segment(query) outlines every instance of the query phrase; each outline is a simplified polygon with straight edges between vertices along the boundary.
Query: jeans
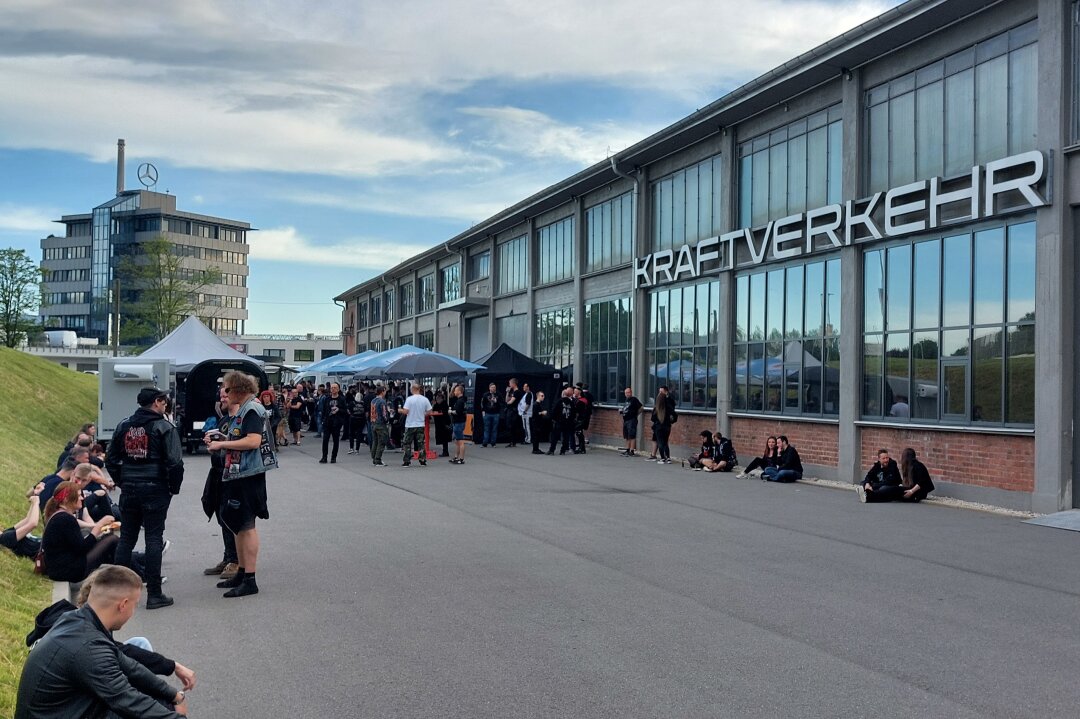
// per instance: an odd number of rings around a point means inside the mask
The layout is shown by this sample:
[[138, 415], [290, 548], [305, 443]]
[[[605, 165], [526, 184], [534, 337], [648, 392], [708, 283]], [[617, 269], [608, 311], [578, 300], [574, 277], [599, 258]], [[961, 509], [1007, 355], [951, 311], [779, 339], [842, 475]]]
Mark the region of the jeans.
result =
[[388, 430], [385, 424], [381, 425], [375, 425], [370, 428], [371, 435], [370, 453], [374, 462], [381, 463], [384, 451], [387, 444], [388, 434]]
[[125, 644], [137, 647], [149, 652], [153, 651], [152, 645], [148, 639], [144, 637], [133, 637], [123, 642]]
[[668, 424], [658, 424], [654, 425], [654, 433], [657, 444], [657, 451], [659, 459], [670, 459], [670, 453], [669, 440], [672, 427]]
[[425, 449], [423, 445], [424, 435], [424, 427], [406, 427], [404, 433], [402, 446], [404, 454], [403, 459], [403, 464], [408, 465], [411, 461], [414, 448], [418, 453], [418, 458], [421, 463], [426, 463], [426, 458]]
[[146, 532], [145, 576], [150, 594], [160, 592], [162, 552], [164, 545], [163, 535], [166, 519], [172, 496], [163, 484], [140, 482], [127, 482], [122, 488], [120, 503], [124, 518], [120, 541], [115, 554], [115, 561], [118, 565], [132, 567], [132, 552], [138, 540], [140, 529], [145, 528]]
[[493, 445], [497, 444], [498, 429], [500, 416], [498, 413], [483, 413], [483, 433], [482, 444], [488, 444]]
[[770, 481], [785, 483], [794, 482], [802, 478], [802, 473], [794, 470], [788, 470], [778, 469], [774, 467], [769, 467], [763, 470], [763, 478]]

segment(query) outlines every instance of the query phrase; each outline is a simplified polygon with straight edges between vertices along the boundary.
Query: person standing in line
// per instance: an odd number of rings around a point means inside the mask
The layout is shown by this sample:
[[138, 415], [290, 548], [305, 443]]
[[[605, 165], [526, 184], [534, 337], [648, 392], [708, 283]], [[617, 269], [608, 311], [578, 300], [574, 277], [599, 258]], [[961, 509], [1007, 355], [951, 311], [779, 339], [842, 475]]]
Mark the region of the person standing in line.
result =
[[496, 383], [490, 383], [488, 390], [481, 398], [481, 407], [483, 431], [482, 436], [482, 447], [493, 446], [497, 445], [499, 419], [501, 412], [501, 403], [497, 394], [497, 387]]
[[671, 427], [674, 422], [676, 413], [674, 400], [670, 397], [666, 386], [661, 386], [656, 396], [651, 417], [651, 421], [654, 439], [656, 440], [658, 457], [656, 463], [671, 464], [669, 443]]
[[467, 405], [463, 385], [457, 384], [453, 387], [449, 404], [449, 411], [452, 427], [452, 434], [456, 448], [455, 456], [449, 461], [453, 464], [464, 464], [465, 450], [465, 430], [467, 414]]
[[795, 447], [789, 443], [787, 436], [782, 435], [778, 437], [780, 452], [776, 465], [764, 469], [762, 476], [763, 480], [785, 483], [794, 482], [802, 478], [803, 470], [800, 457]]
[[523, 383], [521, 392], [523, 393], [517, 404], [517, 414], [519, 415], [525, 444], [532, 444], [531, 422], [533, 414], [535, 397], [528, 383]]
[[341, 392], [339, 383], [334, 382], [330, 384], [330, 392], [324, 396], [321, 405], [321, 411], [323, 415], [320, 425], [322, 434], [322, 456], [318, 463], [327, 463], [327, 455], [331, 438], [333, 445], [330, 463], [336, 463], [339, 450], [340, 435], [348, 414], [346, 399]]
[[260, 592], [256, 580], [257, 559], [260, 547], [256, 518], [269, 519], [266, 488], [266, 472], [277, 467], [277, 462], [268, 433], [265, 413], [261, 405], [255, 398], [258, 388], [257, 380], [252, 376], [232, 370], [225, 375], [223, 385], [235, 410], [227, 433], [228, 439], [209, 441], [207, 446], [210, 451], [225, 450], [225, 463], [222, 479], [222, 493], [219, 516], [228, 530], [234, 533], [239, 560], [237, 574], [230, 580], [219, 582], [217, 586], [228, 590], [222, 596], [229, 598], [248, 596]]
[[[204, 485], [202, 505], [208, 519], [215, 517], [222, 531], [223, 554], [220, 562], [204, 570], [205, 576], [220, 576], [221, 580], [231, 580], [239, 569], [239, 559], [234, 535], [223, 522], [219, 510], [221, 505], [222, 481], [225, 460], [224, 451], [209, 452], [211, 465]], [[219, 402], [225, 405], [227, 413], [230, 406], [224, 386], [219, 386]], [[219, 427], [223, 436], [227, 436], [228, 425], [231, 420], [231, 415], [227, 414]]]
[[271, 429], [271, 435], [274, 440], [275, 446], [277, 450], [277, 444], [276, 433], [274, 430], [277, 426], [281, 418], [278, 412], [274, 393], [270, 388], [260, 393], [259, 398], [267, 414]]
[[426, 418], [432, 410], [432, 405], [422, 393], [423, 387], [418, 383], [413, 383], [411, 389], [412, 393], [399, 410], [400, 414], [404, 415], [405, 430], [403, 438], [403, 461], [402, 466], [410, 466], [413, 452], [416, 451], [419, 462], [422, 467], [427, 465], [424, 443], [424, 430]]
[[912, 502], [918, 502], [927, 497], [930, 492], [934, 491], [935, 487], [925, 464], [918, 460], [914, 449], [909, 447], [904, 450], [901, 457], [900, 470], [903, 480], [902, 485], [905, 490], [901, 501]]
[[587, 410], [582, 423], [581, 439], [580, 447], [583, 451], [590, 441], [588, 435], [591, 424], [592, 411], [595, 406], [595, 397], [591, 392], [587, 383], [580, 382], [576, 385], [581, 391], [580, 395], [587, 405]]
[[306, 408], [306, 404], [300, 390], [295, 387], [291, 392], [288, 405], [289, 407], [288, 422], [290, 431], [293, 435], [293, 442], [298, 448], [300, 445], [303, 416]]
[[404, 385], [400, 383], [395, 383], [388, 392], [387, 398], [388, 406], [391, 410], [390, 417], [390, 432], [388, 446], [394, 450], [401, 450], [403, 445], [404, 425], [404, 415], [400, 411], [404, 404], [405, 399], [403, 395], [405, 391]]
[[124, 567], [108, 566], [97, 571], [86, 602], [81, 608], [65, 613], [31, 649], [24, 665], [18, 688], [14, 719], [50, 719], [64, 717], [93, 717], [118, 716], [148, 719], [170, 719], [187, 715], [186, 693], [176, 690], [145, 667], [121, 652], [112, 636], [131, 619], [140, 600], [143, 582], [136, 573]]
[[359, 454], [360, 446], [364, 436], [369, 408], [367, 401], [365, 384], [361, 384], [353, 396], [352, 401], [349, 405], [349, 454]]
[[168, 394], [155, 386], [141, 389], [137, 398], [140, 407], [133, 415], [119, 424], [109, 445], [106, 457], [107, 468], [115, 483], [121, 487], [120, 504], [124, 525], [114, 559], [117, 564], [130, 568], [134, 549], [141, 529], [145, 528], [145, 564], [148, 610], [171, 606], [174, 599], [163, 594], [161, 571], [165, 524], [172, 496], [179, 493], [184, 474], [181, 440], [176, 427], [163, 418], [168, 402]]
[[368, 423], [369, 431], [370, 451], [374, 466], [380, 467], [387, 466], [381, 461], [386, 447], [389, 432], [388, 425], [389, 416], [385, 397], [386, 393], [386, 386], [380, 385], [376, 388], [374, 397], [370, 404]]
[[449, 404], [444, 391], [440, 389], [434, 395], [434, 400], [432, 404], [431, 421], [434, 432], [434, 442], [442, 448], [441, 457], [449, 457], [448, 445], [452, 435], [450, 411]]
[[622, 456], [632, 457], [636, 456], [638, 427], [638, 419], [643, 407], [642, 403], [634, 395], [631, 387], [625, 387], [624, 392], [625, 401], [619, 411], [623, 421], [622, 432], [626, 446], [621, 453]]
[[860, 503], [875, 503], [897, 501], [904, 498], [903, 480], [897, 463], [891, 458], [887, 449], [882, 448], [877, 451], [877, 459], [868, 471], [862, 483], [855, 487]]
[[580, 454], [586, 454], [586, 432], [590, 424], [592, 408], [589, 402], [585, 397], [583, 388], [580, 384], [573, 391], [573, 399], [575, 403], [575, 453]]
[[575, 446], [574, 432], [576, 420], [576, 404], [574, 400], [572, 388], [568, 387], [563, 390], [562, 395], [554, 405], [553, 409], [554, 417], [548, 455], [553, 455], [557, 442], [561, 436], [562, 440], [560, 455], [565, 455], [569, 449], [574, 454]]
[[532, 406], [532, 414], [530, 423], [529, 434], [532, 446], [532, 454], [543, 454], [540, 445], [546, 434], [551, 431], [550, 411], [547, 405], [544, 391], [536, 391]]
[[279, 449], [288, 445], [288, 441], [286, 436], [288, 409], [288, 402], [287, 398], [288, 386], [286, 385], [281, 387], [280, 391], [275, 394], [275, 399], [274, 403], [277, 411], [278, 421], [274, 428], [276, 444]]
[[507, 426], [510, 437], [510, 441], [507, 447], [516, 447], [521, 434], [522, 427], [519, 415], [519, 404], [524, 394], [518, 384], [516, 378], [511, 378], [508, 382], [503, 410], [505, 413]]
[[324, 424], [325, 404], [328, 393], [324, 385], [320, 384], [316, 392], [315, 402], [311, 409], [313, 414], [312, 423], [316, 430], [315, 436], [321, 438], [324, 432]]

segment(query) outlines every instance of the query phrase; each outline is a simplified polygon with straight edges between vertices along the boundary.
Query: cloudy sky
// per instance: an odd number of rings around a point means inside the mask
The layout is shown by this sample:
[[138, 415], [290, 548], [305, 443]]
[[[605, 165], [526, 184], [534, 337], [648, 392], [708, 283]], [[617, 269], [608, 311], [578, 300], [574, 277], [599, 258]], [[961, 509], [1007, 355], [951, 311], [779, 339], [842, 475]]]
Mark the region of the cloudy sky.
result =
[[248, 221], [253, 224], [248, 333], [338, 333], [341, 314], [330, 298], [398, 261], [441, 242], [544, 187], [629, 146], [782, 62], [898, 4], [897, 0], [551, 0], [547, 2], [458, 0], [261, 1], [195, 0], [173, 3], [94, 1], [3, 0], [0, 14], [0, 247], [21, 247], [40, 260], [39, 239], [60, 228], [51, 222], [64, 214], [87, 212], [114, 194], [116, 138], [126, 138], [128, 188], [137, 187], [136, 167], [153, 161], [160, 173], [159, 188], [177, 196], [179, 209]]

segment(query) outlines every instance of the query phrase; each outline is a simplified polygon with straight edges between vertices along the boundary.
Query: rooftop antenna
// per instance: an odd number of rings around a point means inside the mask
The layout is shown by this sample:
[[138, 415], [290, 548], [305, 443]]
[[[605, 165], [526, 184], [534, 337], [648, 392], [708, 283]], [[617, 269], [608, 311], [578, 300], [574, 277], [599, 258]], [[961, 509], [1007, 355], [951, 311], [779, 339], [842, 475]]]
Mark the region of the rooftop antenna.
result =
[[117, 144], [117, 183], [116, 192], [117, 196], [123, 193], [125, 182], [125, 139], [118, 139]]

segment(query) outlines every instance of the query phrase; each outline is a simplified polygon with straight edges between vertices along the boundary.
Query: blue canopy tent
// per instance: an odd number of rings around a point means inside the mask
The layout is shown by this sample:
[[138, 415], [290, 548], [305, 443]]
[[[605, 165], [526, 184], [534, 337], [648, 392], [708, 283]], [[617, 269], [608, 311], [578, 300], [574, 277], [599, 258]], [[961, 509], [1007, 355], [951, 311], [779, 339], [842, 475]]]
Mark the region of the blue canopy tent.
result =
[[410, 344], [406, 344], [365, 358], [339, 365], [337, 369], [343, 372], [368, 378], [404, 379], [422, 376], [437, 376], [468, 373], [485, 367], [452, 356], [423, 349]]
[[348, 355], [341, 353], [323, 359], [306, 366], [302, 367], [297, 370], [298, 374], [317, 373], [329, 373], [343, 363], [373, 354], [374, 352], [369, 351], [358, 355]]

